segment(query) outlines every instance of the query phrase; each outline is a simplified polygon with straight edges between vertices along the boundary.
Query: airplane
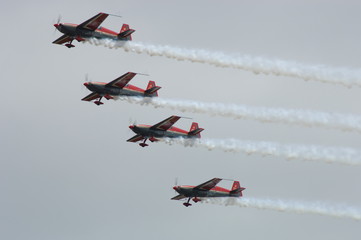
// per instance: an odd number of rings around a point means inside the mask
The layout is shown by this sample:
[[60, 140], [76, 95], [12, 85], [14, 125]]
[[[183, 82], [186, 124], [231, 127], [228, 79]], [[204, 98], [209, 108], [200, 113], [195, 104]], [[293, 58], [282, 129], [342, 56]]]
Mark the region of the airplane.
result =
[[106, 13], [100, 13], [82, 23], [78, 25], [69, 23], [59, 23], [53, 24], [55, 28], [64, 34], [53, 42], [55, 44], [60, 44], [66, 43], [65, 46], [69, 48], [76, 47], [72, 43], [74, 39], [79, 42], [83, 41], [87, 38], [110, 39], [117, 40], [128, 41], [132, 40], [131, 35], [136, 30], [130, 29], [128, 24], [123, 24], [121, 29], [119, 33], [113, 31], [103, 27], [99, 27], [102, 22], [110, 15]]
[[246, 189], [240, 186], [239, 181], [234, 181], [231, 190], [216, 186], [222, 179], [220, 178], [214, 178], [210, 180], [197, 186], [190, 186], [186, 185], [180, 186], [174, 186], [173, 189], [180, 194], [170, 199], [173, 200], [180, 200], [188, 197], [188, 201], [183, 203], [184, 206], [188, 207], [192, 205], [192, 204], [188, 202], [192, 199], [196, 203], [202, 200], [200, 198], [226, 197], [242, 197], [242, 191]]
[[179, 116], [174, 116], [174, 115], [152, 126], [148, 125], [132, 125], [128, 127], [137, 134], [135, 136], [127, 140], [129, 142], [135, 142], [140, 141], [144, 139], [144, 141], [138, 145], [144, 147], [149, 145], [145, 143], [148, 139], [152, 142], [160, 140], [157, 138], [175, 138], [179, 137], [188, 138], [201, 138], [200, 133], [205, 129], [197, 127], [199, 123], [193, 122], [189, 131], [184, 130], [171, 126], [175, 123], [182, 117]]
[[93, 102], [97, 105], [104, 104], [101, 101], [102, 97], [106, 98], [107, 100], [114, 99], [114, 96], [135, 96], [150, 97], [154, 97], [158, 96], [157, 91], [162, 87], [156, 86], [155, 81], [149, 81], [147, 88], [145, 90], [135, 86], [134, 86], [127, 83], [138, 73], [128, 72], [108, 83], [100, 82], [85, 82], [84, 84], [92, 93], [80, 100], [87, 101], [91, 101], [97, 99], [99, 99]]

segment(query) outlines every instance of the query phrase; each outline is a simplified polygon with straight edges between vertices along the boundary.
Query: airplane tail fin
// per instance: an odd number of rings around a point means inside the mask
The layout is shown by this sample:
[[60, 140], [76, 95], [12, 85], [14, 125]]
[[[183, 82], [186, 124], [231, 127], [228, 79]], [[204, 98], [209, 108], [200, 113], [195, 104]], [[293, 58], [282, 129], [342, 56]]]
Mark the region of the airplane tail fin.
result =
[[198, 124], [199, 123], [193, 122], [191, 126], [190, 131], [188, 133], [189, 136], [196, 136], [197, 138], [201, 138], [200, 132], [201, 132], [205, 129], [201, 128], [200, 127], [199, 129]]
[[130, 29], [128, 24], [123, 24], [122, 28], [121, 28], [120, 32], [117, 36], [119, 40], [124, 40], [131, 41], [132, 39], [131, 34], [136, 31], [132, 29]]
[[231, 195], [236, 195], [234, 196], [241, 197], [242, 195], [242, 191], [246, 189], [242, 187], [241, 188], [239, 181], [234, 181], [232, 188], [230, 192]]
[[156, 86], [155, 82], [153, 81], [149, 81], [148, 85], [144, 93], [145, 93], [146, 96], [154, 97], [158, 96], [158, 95], [157, 91], [161, 88], [160, 86]]

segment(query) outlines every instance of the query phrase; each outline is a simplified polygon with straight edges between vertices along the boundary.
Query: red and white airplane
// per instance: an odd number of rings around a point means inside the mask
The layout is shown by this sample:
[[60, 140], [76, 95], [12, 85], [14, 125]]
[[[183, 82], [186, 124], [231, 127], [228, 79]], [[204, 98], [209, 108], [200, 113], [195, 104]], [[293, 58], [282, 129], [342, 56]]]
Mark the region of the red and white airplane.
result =
[[99, 27], [104, 20], [110, 15], [106, 13], [100, 13], [82, 23], [78, 25], [69, 23], [60, 23], [54, 24], [54, 27], [64, 34], [59, 38], [52, 42], [55, 44], [61, 44], [66, 43], [65, 46], [69, 48], [76, 47], [71, 43], [74, 39], [79, 42], [83, 41], [87, 38], [109, 39], [125, 41], [129, 41], [132, 40], [131, 35], [135, 30], [129, 28], [129, 24], [123, 24], [123, 25], [119, 33], [113, 31], [103, 27]]
[[158, 138], [176, 138], [180, 137], [187, 138], [199, 138], [201, 137], [200, 133], [205, 129], [197, 127], [199, 123], [193, 122], [191, 126], [190, 131], [183, 130], [175, 127], [172, 127], [174, 123], [178, 121], [182, 117], [178, 116], [172, 116], [152, 126], [150, 125], [144, 125], [142, 124], [129, 126], [130, 129], [137, 134], [133, 137], [127, 140], [129, 142], [135, 142], [140, 141], [144, 139], [144, 141], [138, 145], [144, 147], [149, 145], [145, 143], [148, 138], [151, 142], [158, 141]]
[[102, 97], [106, 98], [107, 100], [114, 99], [114, 96], [130, 96], [153, 97], [158, 97], [157, 91], [162, 87], [156, 85], [154, 81], [149, 81], [148, 85], [146, 89], [142, 89], [138, 87], [128, 84], [128, 82], [138, 73], [128, 72], [108, 83], [100, 82], [85, 82], [84, 84], [92, 93], [82, 99], [84, 101], [91, 101], [95, 99], [99, 99], [93, 102], [98, 105], [104, 104], [101, 101]]
[[246, 189], [240, 186], [239, 181], [234, 181], [231, 190], [216, 186], [222, 179], [220, 178], [214, 178], [210, 180], [197, 186], [181, 185], [183, 186], [175, 186], [172, 188], [180, 194], [170, 199], [173, 200], [180, 200], [185, 198], [189, 198], [187, 202], [182, 204], [187, 207], [193, 205], [188, 202], [192, 199], [196, 203], [202, 200], [199, 198], [227, 197], [242, 197], [242, 191]]

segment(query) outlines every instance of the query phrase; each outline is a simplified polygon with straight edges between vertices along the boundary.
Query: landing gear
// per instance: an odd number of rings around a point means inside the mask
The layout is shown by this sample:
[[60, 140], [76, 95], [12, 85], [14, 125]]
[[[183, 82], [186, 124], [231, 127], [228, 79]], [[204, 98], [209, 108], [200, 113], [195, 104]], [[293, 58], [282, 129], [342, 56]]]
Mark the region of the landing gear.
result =
[[147, 139], [148, 138], [144, 139], [143, 143], [138, 144], [142, 147], [144, 147], [149, 146], [149, 145], [145, 143]]
[[102, 97], [100, 97], [99, 100], [95, 101], [94, 103], [99, 106], [100, 105], [104, 104], [105, 103], [101, 102]]
[[64, 45], [69, 48], [75, 47], [72, 43], [72, 41], [75, 39], [71, 39], [73, 40], [69, 41], [70, 42]]
[[101, 105], [105, 103], [99, 101], [95, 101], [94, 103], [99, 106], [100, 105]]
[[76, 46], [74, 45], [69, 43], [64, 45], [67, 46], [65, 47], [71, 48]]
[[186, 202], [182, 204], [186, 207], [192, 206], [191, 202], [190, 204], [189, 202], [191, 198], [189, 197], [187, 202]]
[[200, 201], [201, 201], [201, 199], [197, 197], [192, 197], [194, 198], [189, 197], [186, 203], [185, 201], [183, 204], [185, 207], [193, 206], [192, 205], [190, 202], [191, 199], [196, 203]]

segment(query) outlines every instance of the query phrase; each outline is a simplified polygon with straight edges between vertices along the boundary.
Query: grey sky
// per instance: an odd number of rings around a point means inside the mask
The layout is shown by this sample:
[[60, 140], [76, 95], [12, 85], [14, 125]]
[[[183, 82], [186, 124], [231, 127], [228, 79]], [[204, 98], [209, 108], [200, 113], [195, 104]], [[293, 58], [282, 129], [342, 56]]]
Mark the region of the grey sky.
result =
[[[104, 1], [35, 1], [20, 3], [8, 0], [0, 10], [3, 29], [0, 58], [2, 87], [0, 126], [0, 239], [108, 239], [183, 239], [187, 237], [203, 239], [233, 238], [256, 239], [360, 239], [360, 222], [345, 219], [206, 204], [197, 204], [189, 208], [183, 207], [180, 202], [168, 200], [174, 196], [173, 186], [176, 176], [180, 184], [197, 184], [214, 177], [237, 178], [246, 189], [243, 195], [255, 198], [265, 197], [311, 201], [322, 201], [361, 206], [360, 167], [298, 161], [287, 161], [282, 158], [226, 153], [219, 150], [209, 151], [202, 148], [187, 148], [159, 143], [144, 149], [125, 141], [134, 134], [127, 128], [131, 120], [148, 124], [156, 123], [173, 114], [190, 116], [204, 128], [202, 138], [232, 138], [259, 141], [273, 141], [290, 144], [312, 144], [331, 146], [361, 148], [359, 133], [241, 120], [186, 113], [135, 105], [120, 101], [107, 101], [101, 107], [79, 100], [89, 93], [83, 85], [86, 73], [92, 81], [110, 81], [128, 71], [147, 73], [151, 76], [136, 76], [131, 83], [144, 88], [149, 80], [155, 80], [162, 88], [159, 92], [160, 97], [227, 103], [249, 104], [253, 106], [307, 109], [330, 112], [360, 114], [360, 88], [347, 88], [336, 85], [305, 81], [300, 79], [259, 74], [234, 69], [218, 68], [203, 64], [175, 61], [160, 57], [153, 57], [79, 43], [72, 50], [50, 43], [61, 35], [52, 26], [60, 13], [63, 22], [80, 23], [101, 11], [122, 15], [122, 19], [109, 17], [102, 26], [118, 31], [124, 22], [136, 30], [133, 36], [134, 41], [245, 54], [295, 61], [311, 65], [324, 64], [333, 67], [361, 68], [361, 34], [359, 28], [361, 4], [357, 1], [304, 1], [300, 2], [278, 1]], [[191, 124], [191, 120], [181, 119], [176, 125], [187, 130]]]

